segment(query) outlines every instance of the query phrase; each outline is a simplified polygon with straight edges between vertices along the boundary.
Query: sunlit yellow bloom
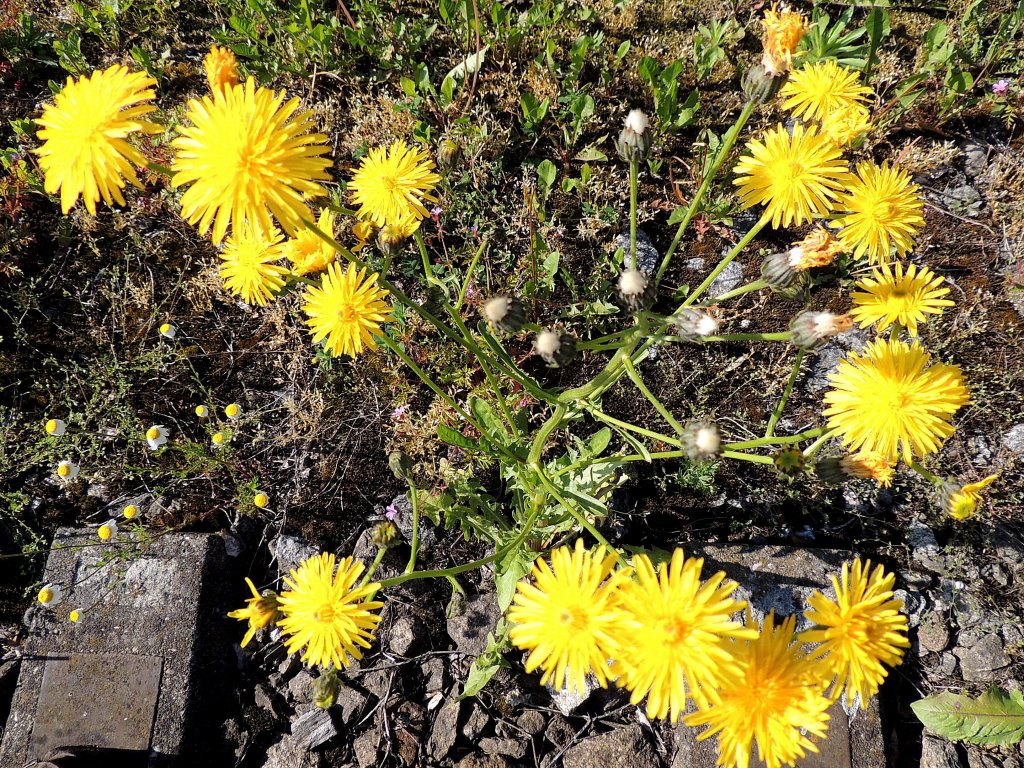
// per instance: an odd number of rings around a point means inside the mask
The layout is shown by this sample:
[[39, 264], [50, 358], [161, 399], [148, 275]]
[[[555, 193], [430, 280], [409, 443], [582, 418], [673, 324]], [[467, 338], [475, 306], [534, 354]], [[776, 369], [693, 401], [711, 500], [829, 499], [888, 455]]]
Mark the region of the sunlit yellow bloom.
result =
[[603, 688], [610, 678], [609, 660], [616, 655], [619, 641], [627, 620], [619, 606], [618, 587], [626, 576], [624, 572], [613, 573], [617, 557], [600, 547], [593, 553], [585, 550], [582, 540], [577, 540], [574, 550], [564, 546], [551, 551], [551, 566], [542, 558], [537, 559], [532, 572], [533, 582], [520, 581], [507, 618], [512, 626], [509, 637], [515, 646], [529, 652], [525, 665], [527, 673], [542, 668], [541, 683], [560, 690], [568, 685], [572, 690], [584, 691], [586, 676], [591, 673]]
[[377, 612], [384, 604], [372, 599], [381, 585], [374, 583], [357, 587], [357, 582], [364, 569], [363, 563], [350, 557], [341, 560], [335, 573], [336, 556], [326, 553], [308, 558], [284, 580], [289, 589], [280, 594], [278, 601], [283, 618], [277, 623], [286, 636], [286, 650], [293, 654], [304, 648], [301, 661], [324, 667], [345, 668], [351, 663], [351, 658], [362, 659], [362, 649], [370, 647], [380, 617]]
[[261, 492], [257, 492], [254, 496], [253, 501], [254, 506], [258, 508], [264, 508], [268, 505], [269, 501], [267, 494]]
[[176, 327], [170, 323], [165, 322], [159, 326], [158, 330], [161, 335], [169, 339], [174, 339], [177, 331]]
[[903, 601], [893, 598], [894, 574], [886, 574], [881, 564], [872, 573], [870, 560], [863, 564], [857, 557], [850, 568], [848, 563], [843, 564], [840, 580], [831, 576], [836, 599], [830, 600], [817, 590], [808, 600], [809, 608], [804, 615], [816, 628], [801, 633], [798, 640], [807, 644], [821, 643], [814, 653], [835, 677], [835, 694], [845, 689], [846, 701], [852, 706], [857, 694], [864, 704], [876, 693], [888, 672], [883, 665], [896, 666], [901, 662], [904, 649], [910, 646], [907, 636], [907, 617], [901, 613]]
[[205, 418], [209, 416], [209, 408], [205, 405], [201, 404], [196, 406], [195, 411], [196, 416], [200, 418]]
[[238, 418], [242, 414], [242, 409], [240, 405], [236, 403], [232, 403], [224, 407], [224, 410], [226, 417], [233, 420]]
[[284, 257], [283, 236], [276, 228], [265, 233], [257, 227], [246, 224], [233, 229], [220, 253], [219, 272], [227, 290], [243, 299], [246, 304], [264, 306], [281, 290], [289, 270], [277, 262]]
[[106, 204], [127, 204], [122, 193], [126, 180], [136, 186], [141, 187], [133, 166], [147, 166], [146, 157], [126, 140], [133, 133], [157, 134], [163, 131], [162, 126], [139, 118], [155, 110], [155, 106], [142, 103], [154, 99], [156, 81], [143, 72], [131, 73], [123, 65], [115, 65], [79, 79], [68, 77], [64, 89], [54, 97], [54, 103], [44, 104], [42, 116], [35, 121], [42, 129], [37, 134], [44, 144], [33, 153], [38, 154], [46, 192], [53, 195], [60, 189], [62, 212], [67, 215], [80, 196], [90, 214], [96, 214], [96, 203], [102, 198]]
[[[312, 229], [304, 228], [286, 242], [284, 248], [286, 256], [293, 266], [292, 271], [299, 275], [322, 271], [335, 260], [335, 250], [315, 233]], [[317, 222], [317, 228], [329, 237], [334, 238], [335, 214], [330, 209], [322, 209]]]
[[97, 530], [97, 534], [100, 540], [105, 542], [110, 540], [117, 534], [118, 528], [116, 520], [111, 519], [100, 525]]
[[858, 104], [853, 104], [834, 110], [821, 121], [821, 133], [838, 146], [844, 147], [853, 144], [870, 130], [872, 126], [869, 109]]
[[74, 609], [69, 612], [68, 618], [71, 623], [76, 623], [81, 619], [81, 613], [79, 609]]
[[211, 437], [211, 443], [214, 448], [219, 448], [223, 447], [226, 443], [227, 439], [226, 435], [222, 432], [219, 431], [214, 433]]
[[636, 705], [647, 695], [647, 716], [653, 718], [670, 717], [674, 723], [684, 714], [688, 697], [701, 706], [713, 700], [723, 676], [739, 672], [730, 638], [754, 638], [757, 632], [730, 618], [747, 604], [729, 597], [738, 585], [734, 582], [725, 582], [725, 573], [719, 572], [702, 584], [700, 580], [703, 559], [685, 558], [683, 550], [676, 549], [669, 563], [664, 563], [656, 570], [647, 556], [639, 555], [634, 558], [635, 580], [624, 583], [620, 590], [622, 605], [631, 620], [630, 630], [622, 635], [620, 653], [613, 670], [619, 674], [618, 684], [631, 690], [631, 704]]
[[751, 140], [746, 147], [746, 153], [734, 169], [737, 177], [733, 183], [738, 187], [742, 206], [746, 208], [763, 203], [773, 227], [799, 225], [831, 211], [835, 200], [852, 178], [846, 163], [842, 158], [842, 150], [817, 132], [816, 127], [794, 126], [792, 135], [781, 125], [768, 131], [762, 139]]
[[311, 329], [314, 344], [325, 340], [324, 346], [334, 357], [345, 354], [355, 357], [363, 348], [376, 349], [375, 335], [381, 334], [381, 324], [391, 320], [390, 307], [383, 299], [389, 293], [375, 285], [377, 273], [367, 277], [365, 268], [358, 271], [351, 262], [343, 273], [340, 265], [334, 262], [321, 277], [321, 287], [310, 286], [304, 294], [303, 312], [308, 316], [306, 323]]
[[774, 622], [774, 613], [770, 612], [761, 628], [749, 615], [747, 625], [759, 634], [756, 639], [733, 641], [738, 674], [724, 676], [716, 701], [698, 712], [687, 716], [684, 723], [692, 726], [709, 725], [708, 729], [697, 737], [701, 740], [717, 735], [719, 754], [718, 765], [724, 768], [748, 768], [755, 742], [761, 763], [767, 768], [779, 768], [792, 765], [809, 751], [818, 753], [818, 748], [810, 737], [825, 739], [828, 727], [830, 700], [823, 694], [827, 683], [821, 680], [817, 662], [809, 658], [794, 637], [796, 617], [790, 616], [777, 627]]
[[214, 45], [204, 59], [204, 67], [211, 92], [216, 91], [226, 86], [233, 87], [239, 83], [239, 76], [236, 57], [233, 51], [228, 48]]
[[313, 128], [312, 112], [295, 113], [299, 106], [298, 97], [284, 103], [285, 94], [259, 87], [251, 77], [246, 83], [220, 89], [207, 96], [189, 101], [186, 117], [190, 124], [178, 129], [182, 135], [171, 143], [176, 152], [171, 164], [173, 187], [191, 185], [182, 196], [182, 215], [204, 235], [212, 227], [213, 242], [221, 243], [230, 224], [238, 229], [246, 222], [268, 232], [274, 228], [272, 214], [289, 234], [296, 232], [313, 217], [304, 200], [327, 195], [320, 182], [330, 178], [326, 171], [332, 162], [320, 156], [329, 152], [326, 135], [308, 132]]
[[918, 186], [912, 183], [907, 172], [884, 163], [881, 167], [867, 160], [857, 164], [857, 173], [849, 181], [848, 188], [834, 206], [837, 211], [848, 211], [838, 220], [843, 226], [837, 238], [858, 258], [868, 257], [870, 263], [883, 263], [889, 261], [893, 247], [901, 258], [914, 247], [914, 237], [924, 225], [923, 208]]
[[126, 519], [131, 520], [137, 517], [139, 512], [138, 507], [134, 505], [128, 505], [123, 508], [122, 514]]
[[39, 591], [37, 595], [38, 602], [44, 606], [49, 606], [60, 602], [63, 596], [62, 590], [56, 585], [51, 583], [46, 583]]
[[933, 273], [926, 267], [919, 269], [912, 263], [905, 272], [902, 262], [896, 262], [894, 273], [887, 264], [881, 269], [874, 269], [872, 276], [856, 282], [860, 291], [854, 292], [852, 297], [854, 305], [851, 315], [864, 328], [876, 323], [879, 333], [896, 323], [907, 329], [911, 336], [918, 336], [918, 323], [926, 322], [929, 315], [938, 315], [955, 302], [944, 298], [951, 290], [943, 286], [944, 278]]
[[358, 213], [359, 217], [371, 221], [379, 227], [396, 222], [411, 213], [418, 219], [426, 218], [428, 212], [422, 200], [437, 201], [430, 193], [442, 178], [433, 171], [434, 162], [429, 159], [427, 151], [409, 147], [403, 140], [397, 140], [389, 148], [379, 147], [371, 148], [368, 154], [361, 162], [348, 187], [354, 203], [359, 206]]
[[909, 464], [914, 454], [920, 457], [936, 452], [954, 429], [950, 421], [958, 409], [970, 400], [959, 366], [937, 363], [929, 367], [930, 355], [916, 342], [910, 345], [896, 340], [879, 339], [868, 345], [863, 356], [853, 351], [830, 377], [831, 388], [824, 397], [829, 428], [837, 431], [844, 445], [853, 451], [876, 451], [892, 463], [900, 456]]
[[357, 253], [364, 248], [375, 230], [375, 226], [371, 222], [363, 221], [359, 221], [352, 225], [352, 233], [356, 240], [356, 245], [351, 249], [353, 253]]
[[278, 617], [278, 596], [274, 591], [266, 590], [262, 595], [247, 576], [245, 580], [252, 593], [253, 597], [246, 600], [246, 607], [232, 611], [226, 614], [230, 617], [248, 622], [248, 628], [240, 645], [244, 648], [258, 631], [272, 623]]
[[76, 479], [80, 470], [77, 464], [69, 460], [63, 460], [59, 462], [56, 471], [59, 478], [65, 481], [70, 481]]
[[800, 42], [809, 27], [808, 20], [800, 13], [787, 10], [780, 12], [774, 4], [771, 9], [766, 11], [762, 22], [764, 29], [762, 40], [763, 51], [762, 65], [767, 73], [773, 77], [788, 72], [792, 67], [792, 59]]
[[862, 106], [872, 92], [870, 88], [860, 85], [858, 72], [840, 66], [833, 58], [809, 64], [791, 73], [779, 94], [786, 99], [781, 105], [797, 118], [823, 120], [834, 112], [853, 106]]
[[881, 487], [890, 487], [894, 474], [893, 463], [880, 453], [871, 451], [864, 451], [843, 456], [840, 460], [840, 464], [844, 472], [851, 477], [873, 479]]
[[998, 473], [989, 476], [978, 482], [960, 486], [954, 482], [948, 483], [943, 490], [942, 499], [944, 511], [955, 520], [962, 521], [975, 515], [982, 501], [980, 491], [992, 484], [999, 477]]
[[168, 442], [169, 434], [169, 430], [163, 425], [155, 425], [148, 428], [145, 434], [145, 438], [147, 442], [148, 446], [151, 450], [156, 450]]

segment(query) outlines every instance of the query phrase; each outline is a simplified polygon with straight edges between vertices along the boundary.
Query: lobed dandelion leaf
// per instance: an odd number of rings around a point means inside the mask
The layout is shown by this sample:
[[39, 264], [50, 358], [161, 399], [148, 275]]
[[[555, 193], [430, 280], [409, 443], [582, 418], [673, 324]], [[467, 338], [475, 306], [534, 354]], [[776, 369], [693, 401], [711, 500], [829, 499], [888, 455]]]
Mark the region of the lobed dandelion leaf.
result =
[[930, 731], [951, 740], [968, 742], [975, 744], [1000, 746], [1011, 745], [1024, 740], [1024, 691], [1006, 692], [994, 687], [976, 699], [947, 692], [927, 697], [910, 705], [919, 719]]

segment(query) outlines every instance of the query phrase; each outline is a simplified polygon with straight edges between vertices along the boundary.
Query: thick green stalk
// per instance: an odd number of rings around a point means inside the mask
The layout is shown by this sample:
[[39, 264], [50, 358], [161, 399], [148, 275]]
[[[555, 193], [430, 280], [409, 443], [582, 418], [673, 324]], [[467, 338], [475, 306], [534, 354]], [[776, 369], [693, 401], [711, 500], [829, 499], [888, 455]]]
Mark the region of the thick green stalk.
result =
[[796, 435], [788, 436], [773, 436], [725, 444], [722, 448], [733, 450], [785, 444], [791, 444], [818, 437], [829, 431], [827, 426], [804, 431]]
[[412, 529], [410, 547], [410, 556], [404, 573], [408, 574], [414, 570], [419, 551], [419, 524], [420, 514], [417, 490], [414, 485], [410, 482], [410, 499], [412, 510]]
[[770, 457], [727, 450], [723, 450], [720, 455], [724, 458], [736, 459], [754, 463], [769, 464], [774, 464], [774, 460]]
[[802, 361], [806, 351], [801, 347], [797, 354], [792, 371], [782, 396], [772, 413], [765, 432], [765, 438], [773, 437], [775, 428], [781, 418], [782, 413], [786, 403], [793, 389], [799, 370]]
[[944, 481], [944, 479], [936, 475], [925, 468], [919, 462], [912, 460], [909, 464], [909, 466], [929, 481], [936, 485], [941, 485]]
[[625, 371], [634, 384], [676, 432], [678, 434], [683, 433], [683, 426], [675, 419], [664, 405], [649, 389], [645, 384], [628, 357], [624, 361]]
[[635, 158], [630, 161], [630, 247], [629, 258], [627, 268], [634, 269], [638, 269], [637, 262], [637, 229], [638, 207], [638, 181], [639, 159]]
[[485, 238], [481, 243], [472, 260], [467, 271], [466, 276], [461, 289], [458, 300], [455, 306], [455, 310], [459, 311], [463, 305], [468, 287], [478, 262], [489, 244], [488, 240]]
[[618, 419], [607, 414], [595, 407], [591, 406], [587, 410], [596, 419], [612, 426], [631, 431], [649, 438], [663, 442], [669, 445], [680, 447], [683, 446], [678, 439], [640, 427]]
[[751, 282], [708, 300], [708, 304], [699, 306], [705, 306], [722, 302], [748, 293], [766, 288], [767, 284], [764, 280], [760, 278]]
[[758, 221], [717, 265], [700, 285], [683, 300], [682, 306], [690, 306], [706, 291], [720, 274], [753, 239], [770, 220], [767, 211]]

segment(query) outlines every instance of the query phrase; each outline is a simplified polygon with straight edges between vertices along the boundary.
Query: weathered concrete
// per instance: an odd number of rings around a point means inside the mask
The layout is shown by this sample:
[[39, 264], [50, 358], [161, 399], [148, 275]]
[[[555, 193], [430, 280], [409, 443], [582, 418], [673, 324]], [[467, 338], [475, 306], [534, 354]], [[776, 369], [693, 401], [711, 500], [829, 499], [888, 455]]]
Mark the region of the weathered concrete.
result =
[[[221, 595], [225, 557], [222, 539], [214, 535], [167, 534], [133, 548], [125, 535], [112, 545], [99, 545], [94, 532], [63, 529], [56, 534], [43, 579], [61, 585], [65, 596], [54, 608], [32, 607], [26, 617], [28, 631], [18, 686], [0, 750], [0, 766], [20, 766], [56, 747], [100, 746], [149, 755], [150, 765], [175, 765], [177, 757], [205, 746], [203, 739], [193, 737], [203, 715], [211, 675], [221, 672], [218, 662], [231, 648], [211, 639], [214, 628], [225, 625]], [[71, 623], [66, 616], [73, 607], [83, 613], [79, 623]], [[203, 696], [197, 696], [192, 682], [205, 678]]]

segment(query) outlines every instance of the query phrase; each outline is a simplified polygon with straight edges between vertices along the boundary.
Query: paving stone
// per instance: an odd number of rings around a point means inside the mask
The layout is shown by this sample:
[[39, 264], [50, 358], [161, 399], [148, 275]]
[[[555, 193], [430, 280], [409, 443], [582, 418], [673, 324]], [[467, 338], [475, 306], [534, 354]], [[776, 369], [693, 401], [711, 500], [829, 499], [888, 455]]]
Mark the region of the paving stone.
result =
[[1012, 662], [1005, 652], [1002, 639], [997, 634], [987, 634], [980, 637], [961, 635], [958, 646], [954, 651], [959, 660], [964, 680], [980, 682], [993, 680], [997, 677], [998, 671], [1008, 666]]
[[[222, 635], [226, 606], [223, 595], [225, 556], [222, 539], [217, 535], [169, 534], [155, 538], [137, 554], [102, 564], [113, 550], [111, 546], [96, 546], [95, 531], [61, 529], [56, 533], [43, 578], [62, 587], [65, 597], [55, 610], [34, 606], [26, 615], [27, 633], [17, 689], [0, 750], [0, 766], [19, 766], [41, 755], [41, 750], [57, 737], [68, 747], [99, 745], [115, 749], [160, 753], [166, 761], [202, 749], [208, 759], [211, 739], [224, 746], [217, 713], [220, 693], [204, 688], [198, 696], [196, 681], [224, 676], [231, 657], [230, 642]], [[93, 728], [106, 717], [127, 717], [122, 727], [107, 727], [98, 735]], [[71, 624], [66, 617], [72, 607], [85, 608], [80, 622]], [[124, 547], [131, 539], [122, 535], [116, 545]]]
[[602, 735], [586, 738], [568, 749], [563, 756], [563, 768], [607, 768], [612, 765], [618, 768], [660, 768], [661, 762], [639, 724], [634, 724]]

